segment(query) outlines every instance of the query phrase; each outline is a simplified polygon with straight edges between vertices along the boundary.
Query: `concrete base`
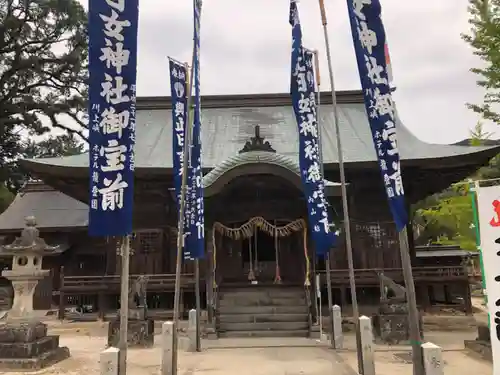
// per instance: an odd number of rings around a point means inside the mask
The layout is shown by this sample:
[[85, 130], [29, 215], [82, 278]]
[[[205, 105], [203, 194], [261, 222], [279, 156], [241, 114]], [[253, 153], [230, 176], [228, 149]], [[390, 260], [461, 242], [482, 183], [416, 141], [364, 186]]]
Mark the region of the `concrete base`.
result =
[[218, 335], [217, 331], [213, 328], [206, 328], [205, 331], [205, 335], [206, 339], [210, 340], [214, 340], [218, 339]]
[[477, 340], [465, 340], [464, 342], [465, 348], [469, 350], [473, 354], [477, 355], [478, 357], [492, 362], [492, 357], [491, 338], [489, 329], [487, 325], [480, 325], [477, 327], [478, 335]]
[[63, 347], [59, 347], [59, 336], [47, 336], [47, 328], [45, 324], [38, 322], [16, 322], [14, 323], [5, 323], [0, 326], [0, 369], [11, 371], [32, 371], [39, 370], [65, 359], [70, 356], [69, 348]]
[[[128, 335], [127, 339], [129, 347], [152, 347], [154, 344], [154, 320], [150, 319], [144, 320], [129, 320], [128, 325]], [[108, 328], [108, 346], [117, 347], [119, 342], [120, 320], [117, 319], [110, 322]]]
[[486, 342], [477, 340], [465, 340], [464, 342], [465, 348], [469, 350], [471, 354], [473, 354], [477, 356], [482, 359], [492, 362], [493, 361], [492, 356], [492, 352], [491, 343]]

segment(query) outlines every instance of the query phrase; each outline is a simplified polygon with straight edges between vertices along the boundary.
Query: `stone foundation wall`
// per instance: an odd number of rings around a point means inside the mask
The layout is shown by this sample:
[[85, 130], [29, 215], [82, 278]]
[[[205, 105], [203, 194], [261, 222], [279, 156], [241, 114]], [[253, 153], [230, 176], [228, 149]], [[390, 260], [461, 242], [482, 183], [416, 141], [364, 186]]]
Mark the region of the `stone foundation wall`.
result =
[[[434, 316], [424, 315], [423, 317], [424, 331], [475, 331], [477, 327], [476, 321], [473, 316]], [[343, 317], [343, 332], [349, 332], [354, 330], [354, 324], [351, 317]], [[331, 330], [328, 316], [323, 316], [323, 328], [325, 332], [330, 332]]]

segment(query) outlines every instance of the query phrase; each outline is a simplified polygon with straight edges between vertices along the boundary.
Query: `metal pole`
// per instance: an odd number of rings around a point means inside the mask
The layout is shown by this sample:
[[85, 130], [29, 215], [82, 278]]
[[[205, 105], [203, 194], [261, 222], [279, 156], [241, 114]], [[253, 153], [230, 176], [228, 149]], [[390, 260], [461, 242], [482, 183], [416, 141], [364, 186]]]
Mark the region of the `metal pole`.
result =
[[201, 333], [200, 322], [201, 308], [200, 285], [200, 277], [199, 260], [197, 257], [195, 260], [195, 287], [196, 309], [196, 316], [197, 320], [196, 321], [196, 351], [201, 352]]
[[[476, 196], [479, 194], [479, 190], [480, 186], [479, 181], [475, 181], [473, 185], [470, 188], [470, 193], [471, 201], [473, 216], [473, 220], [475, 228], [476, 242], [476, 247], [479, 252], [479, 256], [480, 268], [482, 279], [482, 287], [483, 291], [484, 305], [487, 306], [488, 300], [485, 275], [484, 269], [483, 256], [482, 247], [481, 249], [480, 231], [478, 215], [476, 200]], [[489, 315], [489, 311], [488, 314], [488, 328], [490, 324]]]
[[[316, 80], [318, 89], [317, 102], [318, 136], [319, 141], [318, 144], [320, 164], [320, 172], [324, 182], [326, 179], [324, 174], [324, 170], [322, 140], [321, 133], [322, 135], [322, 128], [320, 118], [321, 92], [320, 88], [321, 82], [319, 66], [319, 57], [317, 49], [314, 53], [314, 58], [316, 70]], [[330, 342], [333, 349], [335, 345], [333, 326], [333, 309], [332, 311], [333, 301], [331, 281], [330, 256], [331, 250], [330, 248], [325, 257], [326, 282], [327, 288], [327, 292], [328, 308], [329, 318], [331, 329]], [[322, 315], [320, 315], [320, 319], [322, 319]], [[320, 306], [320, 312], [321, 310], [321, 304]]]
[[332, 101], [337, 143], [338, 159], [340, 176], [344, 226], [346, 241], [346, 247], [349, 272], [349, 277], [353, 315], [356, 333], [356, 339], [358, 363], [358, 369], [360, 374], [365, 373], [362, 367], [361, 354], [362, 349], [361, 345], [359, 327], [359, 314], [356, 289], [352, 248], [352, 240], [351, 236], [346, 181], [340, 132], [338, 111], [336, 97], [331, 55], [328, 34], [326, 11], [324, 5], [324, 0], [319, 0], [324, 36], [328, 65], [332, 97]]
[[123, 236], [120, 249], [121, 257], [121, 280], [120, 303], [120, 326], [119, 343], [118, 345], [120, 350], [119, 355], [119, 375], [126, 375], [127, 369], [127, 353], [128, 321], [129, 285], [129, 272], [130, 250], [130, 241], [129, 236]]
[[416, 300], [416, 295], [409, 249], [408, 234], [406, 226], [399, 234], [401, 260], [403, 273], [407, 294], [407, 299], [410, 335], [411, 339], [412, 351], [413, 373], [416, 375], [424, 375], [421, 344], [421, 334], [419, 324], [419, 315]]
[[190, 77], [188, 66], [186, 63], [186, 82], [188, 82], [187, 95], [188, 95], [187, 116], [184, 142], [183, 165], [182, 171], [181, 194], [179, 212], [177, 239], [177, 251], [175, 281], [174, 306], [173, 319], [172, 350], [172, 364], [171, 375], [177, 375], [178, 343], [179, 310], [180, 298], [180, 277], [182, 262], [182, 253], [184, 241], [184, 222], [186, 199], [187, 178], [189, 158], [189, 148], [191, 144], [192, 132], [192, 123], [190, 120], [190, 111], [192, 100], [191, 93], [192, 81], [192, 76]]

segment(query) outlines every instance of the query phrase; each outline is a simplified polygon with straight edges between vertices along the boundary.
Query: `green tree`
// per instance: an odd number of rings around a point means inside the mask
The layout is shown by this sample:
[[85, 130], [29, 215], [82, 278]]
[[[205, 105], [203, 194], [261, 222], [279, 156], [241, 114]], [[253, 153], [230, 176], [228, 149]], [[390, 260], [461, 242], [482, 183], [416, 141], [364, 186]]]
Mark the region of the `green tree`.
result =
[[23, 148], [23, 158], [34, 158], [55, 157], [75, 155], [80, 154], [84, 152], [84, 144], [76, 138], [74, 134], [63, 134], [56, 136], [50, 136], [49, 138], [36, 142], [31, 140], [26, 143]]
[[470, 145], [473, 146], [480, 146], [484, 145], [485, 141], [489, 140], [493, 134], [494, 133], [484, 131], [483, 123], [480, 121], [478, 121], [475, 126], [470, 132]]
[[[85, 144], [81, 141], [73, 134], [64, 134], [56, 136], [51, 136], [45, 139], [38, 141], [29, 140], [22, 145], [20, 155], [23, 158], [33, 158], [56, 157], [75, 155], [83, 153], [85, 150]], [[30, 178], [29, 174], [26, 174], [18, 165], [16, 161], [9, 164], [9, 178], [7, 181], [7, 185], [10, 190], [15, 192]]]
[[[434, 195], [420, 202], [413, 207], [414, 213], [414, 223], [418, 236], [417, 240], [418, 244], [425, 244], [432, 243], [436, 244], [459, 245], [463, 250], [476, 250], [476, 234], [473, 225], [473, 216], [471, 199], [468, 183], [463, 183], [452, 186], [440, 193]], [[494, 157], [488, 165], [480, 169], [471, 179], [487, 179], [500, 177], [500, 164], [499, 157]], [[470, 145], [475, 146], [482, 146], [488, 141], [492, 134], [484, 131], [482, 123], [478, 122], [470, 132]]]
[[432, 243], [448, 245], [455, 244], [466, 250], [476, 250], [475, 231], [471, 224], [473, 221], [473, 216], [469, 188], [466, 184], [454, 186], [439, 194], [431, 197], [435, 204], [424, 204], [422, 208], [418, 209], [417, 214], [425, 229], [421, 236], [420, 242]]
[[485, 65], [480, 68], [474, 68], [470, 70], [479, 76], [478, 84], [486, 90], [483, 104], [468, 104], [469, 108], [480, 114], [484, 119], [492, 121], [496, 123], [500, 123], [500, 113], [497, 108], [500, 104], [500, 0], [469, 0], [470, 23], [471, 27], [470, 33], [462, 35], [463, 39], [472, 46], [475, 55], [479, 56]]
[[68, 130], [85, 138], [86, 119], [84, 115], [86, 106], [87, 54], [86, 12], [77, 0], [0, 0], [0, 185], [11, 178], [13, 161], [24, 154], [23, 141], [25, 137], [32, 138], [48, 132], [55, 127]]
[[10, 204], [14, 198], [14, 194], [4, 185], [0, 185], [0, 213], [2, 213]]

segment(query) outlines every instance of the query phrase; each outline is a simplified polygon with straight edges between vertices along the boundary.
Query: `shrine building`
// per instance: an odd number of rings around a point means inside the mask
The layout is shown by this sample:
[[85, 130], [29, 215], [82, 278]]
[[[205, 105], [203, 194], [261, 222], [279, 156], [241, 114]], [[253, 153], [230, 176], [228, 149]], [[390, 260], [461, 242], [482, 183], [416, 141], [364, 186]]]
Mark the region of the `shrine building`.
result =
[[[202, 160], [204, 175], [206, 257], [200, 262], [202, 302], [220, 335], [277, 334], [304, 335], [309, 331], [319, 312], [314, 301], [316, 276], [320, 274], [320, 289], [326, 290], [325, 263], [316, 257], [308, 228], [306, 203], [303, 195], [299, 164], [298, 132], [289, 94], [206, 96], [202, 98]], [[117, 238], [92, 238], [87, 235], [89, 187], [88, 153], [69, 157], [21, 160], [21, 165], [41, 182], [29, 182], [0, 217], [0, 234], [7, 243], [20, 233], [26, 216], [35, 215], [42, 238], [50, 245], [62, 245], [65, 250], [60, 256], [44, 259], [44, 268], [50, 269], [52, 276], [37, 288], [35, 307], [42, 309], [58, 308], [60, 318], [72, 313], [70, 307], [77, 307], [85, 315], [104, 318], [116, 313], [119, 300], [120, 258], [117, 254]], [[137, 99], [137, 123], [136, 127], [134, 233], [132, 237], [130, 275], [149, 275], [148, 290], [149, 314], [158, 319], [164, 319], [172, 314], [176, 247], [177, 215], [172, 172], [172, 118], [169, 97], [143, 97]], [[352, 233], [355, 273], [361, 313], [376, 305], [380, 297], [378, 271], [400, 284], [404, 284], [396, 229], [392, 219], [382, 182], [361, 91], [345, 91], [337, 93]], [[425, 143], [414, 136], [402, 123], [398, 123], [398, 141], [408, 210], [411, 205], [469, 176], [500, 152], [500, 146], [479, 147]], [[443, 304], [453, 305], [468, 313], [472, 312], [469, 283], [473, 277], [463, 260], [473, 254], [454, 248], [416, 248], [410, 239], [411, 254], [418, 304], [424, 310]], [[351, 304], [343, 225], [338, 161], [331, 95], [322, 92], [319, 114], [327, 199], [330, 205], [330, 218], [341, 230], [337, 245], [331, 249], [331, 278], [334, 302], [348, 313]], [[181, 282], [183, 312], [195, 305], [193, 261], [183, 261]], [[273, 315], [271, 326], [264, 317]]]

